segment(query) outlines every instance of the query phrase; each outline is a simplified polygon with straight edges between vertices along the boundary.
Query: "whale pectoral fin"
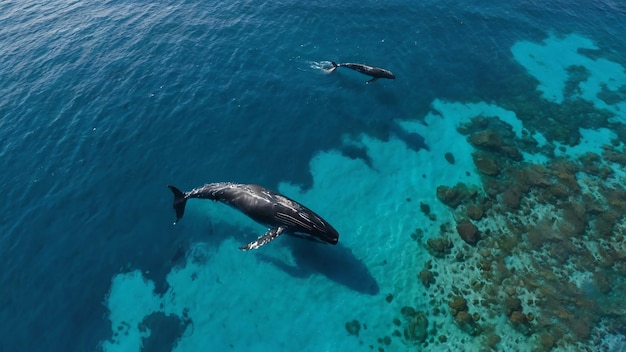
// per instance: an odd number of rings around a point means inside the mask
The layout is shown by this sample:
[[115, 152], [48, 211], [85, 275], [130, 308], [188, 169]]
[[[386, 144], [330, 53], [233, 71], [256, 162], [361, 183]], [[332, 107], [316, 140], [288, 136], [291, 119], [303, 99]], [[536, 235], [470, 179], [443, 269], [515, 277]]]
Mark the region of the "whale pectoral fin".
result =
[[252, 249], [257, 249], [275, 239], [282, 234], [285, 228], [281, 226], [281, 227], [272, 228], [268, 230], [265, 234], [261, 236], [254, 241], [246, 245], [238, 248], [245, 251]]
[[187, 199], [185, 193], [181, 191], [177, 188], [171, 185], [168, 185], [168, 188], [173, 192], [174, 196], [173, 208], [175, 209], [176, 215], [176, 219], [173, 224], [176, 225], [181, 218], [183, 217], [186, 203]]
[[374, 82], [379, 78], [377, 77], [373, 77], [373, 78], [367, 81], [366, 82], [366, 83], [370, 83]]

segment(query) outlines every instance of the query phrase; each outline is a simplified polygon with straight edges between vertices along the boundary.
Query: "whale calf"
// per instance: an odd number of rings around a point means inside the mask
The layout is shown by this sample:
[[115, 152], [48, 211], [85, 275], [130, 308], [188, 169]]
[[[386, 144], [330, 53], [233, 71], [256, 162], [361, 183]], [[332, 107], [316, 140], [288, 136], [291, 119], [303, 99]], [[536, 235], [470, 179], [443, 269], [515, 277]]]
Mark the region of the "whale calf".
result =
[[385, 69], [371, 66], [363, 64], [353, 63], [339, 63], [331, 62], [332, 66], [328, 72], [332, 72], [339, 67], [345, 67], [357, 71], [361, 73], [373, 77], [366, 82], [373, 82], [380, 78], [395, 79], [395, 75], [391, 72]]
[[167, 185], [174, 195], [174, 207], [176, 214], [175, 225], [183, 216], [187, 200], [193, 198], [208, 199], [225, 203], [242, 212], [255, 221], [263, 225], [270, 227], [266, 233], [247, 245], [239, 248], [243, 250], [257, 249], [275, 239], [282, 234], [286, 234], [323, 243], [337, 244], [339, 236], [338, 232], [326, 221], [314, 212], [303, 205], [285, 196], [255, 184], [241, 184], [226, 182], [211, 183], [184, 193], [172, 185]]

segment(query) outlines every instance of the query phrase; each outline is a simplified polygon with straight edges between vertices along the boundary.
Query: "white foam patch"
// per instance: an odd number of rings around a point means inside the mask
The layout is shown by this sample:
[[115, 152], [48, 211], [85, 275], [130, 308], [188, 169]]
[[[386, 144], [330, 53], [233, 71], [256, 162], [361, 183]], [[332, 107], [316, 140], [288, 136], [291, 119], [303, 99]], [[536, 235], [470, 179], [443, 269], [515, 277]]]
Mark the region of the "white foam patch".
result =
[[517, 42], [511, 49], [516, 60], [527, 69], [527, 71], [539, 81], [539, 90], [543, 92], [543, 98], [558, 103], [563, 102], [565, 85], [569, 77], [567, 68], [574, 65], [584, 66], [589, 73], [589, 77], [577, 85], [581, 92], [578, 96], [593, 103], [596, 108], [608, 110], [616, 114], [618, 122], [626, 123], [626, 100], [610, 105], [597, 97], [603, 88], [615, 92], [626, 85], [626, 70], [619, 64], [602, 58], [593, 59], [580, 53], [580, 49], [598, 50], [598, 48], [590, 39], [576, 34], [572, 34], [562, 38], [552, 36], [548, 37], [541, 44], [525, 41]]

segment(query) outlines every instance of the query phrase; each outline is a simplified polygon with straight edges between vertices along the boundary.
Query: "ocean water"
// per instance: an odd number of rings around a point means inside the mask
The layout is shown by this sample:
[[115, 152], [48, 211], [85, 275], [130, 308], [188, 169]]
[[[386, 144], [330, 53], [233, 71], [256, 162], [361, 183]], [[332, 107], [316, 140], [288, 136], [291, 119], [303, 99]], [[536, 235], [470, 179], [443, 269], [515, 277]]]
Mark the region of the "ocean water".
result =
[[[626, 4], [620, 1], [306, 1], [173, 1], [4, 1], [0, 2], [0, 182], [4, 199], [0, 220], [0, 351], [335, 351], [496, 350], [621, 351], [626, 349], [626, 219], [626, 159], [623, 141], [626, 137]], [[339, 245], [332, 247], [283, 236], [254, 252], [236, 249], [267, 230], [226, 205], [200, 200], [189, 201], [185, 218], [175, 226], [170, 183], [184, 190], [219, 181], [261, 184], [303, 203], [329, 221], [340, 233]], [[367, 83], [368, 77], [345, 68], [324, 72], [330, 61], [364, 63], [390, 69], [398, 78]], [[437, 191], [460, 183], [477, 193], [462, 193], [457, 207]], [[479, 229], [480, 241], [466, 244], [456, 227], [469, 221]], [[484, 215], [474, 218], [467, 209], [477, 205]]]

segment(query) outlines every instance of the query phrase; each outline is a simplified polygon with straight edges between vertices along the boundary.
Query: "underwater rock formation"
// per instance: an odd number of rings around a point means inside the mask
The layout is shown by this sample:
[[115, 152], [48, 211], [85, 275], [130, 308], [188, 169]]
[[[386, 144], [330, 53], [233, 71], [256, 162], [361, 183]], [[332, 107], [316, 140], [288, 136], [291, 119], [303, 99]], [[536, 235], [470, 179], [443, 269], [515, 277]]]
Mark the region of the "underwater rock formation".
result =
[[358, 336], [361, 328], [361, 324], [356, 319], [351, 321], [350, 321], [345, 324], [346, 331], [347, 331], [349, 335]]
[[480, 220], [483, 216], [484, 213], [483, 208], [475, 204], [471, 204], [467, 206], [466, 211], [468, 217], [473, 220]]
[[451, 249], [453, 245], [451, 240], [447, 238], [431, 238], [427, 240], [427, 249], [433, 256], [438, 257], [442, 257], [450, 253]]
[[448, 152], [444, 154], [444, 156], [445, 160], [452, 165], [456, 164], [455, 163], [455, 159], [453, 154], [449, 152]]
[[[619, 275], [626, 276], [626, 169], [626, 147], [620, 139], [602, 149], [602, 153], [585, 152], [579, 157], [554, 157], [555, 146], [550, 144], [551, 137], [568, 143], [579, 139], [579, 132], [549, 124], [544, 128], [553, 130], [547, 135], [548, 143], [540, 147], [527, 133], [521, 140], [490, 118], [479, 117], [460, 129], [476, 149], [472, 156], [475, 165], [481, 176], [482, 189], [475, 191], [463, 183], [453, 187], [439, 186], [436, 193], [438, 199], [452, 210], [457, 226], [441, 226], [435, 237], [429, 237], [425, 230], [426, 247], [432, 256], [426, 271], [440, 277], [434, 282], [421, 285], [433, 304], [448, 304], [450, 322], [470, 336], [480, 336], [479, 340], [485, 349], [498, 350], [515, 334], [531, 350], [548, 351], [557, 347], [592, 346], [608, 334], [626, 337], [626, 312], [616, 290], [626, 290], [626, 281], [613, 279]], [[528, 155], [539, 150], [553, 158], [542, 164], [523, 161], [519, 156], [523, 152]], [[454, 334], [448, 329], [437, 333], [428, 343], [447, 343]], [[433, 309], [435, 316], [443, 310], [440, 305]], [[448, 293], [448, 297], [442, 300], [439, 295]], [[447, 236], [456, 230], [458, 236]], [[504, 321], [501, 326], [493, 321]], [[447, 255], [455, 248], [453, 255]]]
[[461, 222], [457, 225], [456, 229], [460, 237], [467, 243], [471, 245], [475, 245], [479, 239], [479, 233], [478, 229], [471, 221], [466, 220]]
[[523, 194], [515, 186], [506, 190], [502, 194], [502, 203], [507, 209], [512, 210], [516, 210], [520, 208], [521, 200]]
[[491, 176], [495, 176], [500, 173], [500, 169], [494, 158], [487, 154], [482, 152], [476, 152], [471, 154], [475, 165], [479, 172], [485, 175]]
[[443, 186], [438, 186], [436, 191], [437, 197], [441, 202], [454, 209], [463, 202], [464, 202], [475, 197], [477, 193], [476, 189], [471, 189], [465, 184], [460, 183], [452, 187]]
[[423, 270], [419, 272], [418, 276], [420, 281], [424, 287], [429, 288], [431, 284], [435, 284], [435, 279], [433, 274], [431, 271], [427, 270]]
[[476, 315], [476, 318], [471, 314], [468, 311], [467, 301], [461, 296], [456, 296], [453, 300], [448, 302], [448, 306], [450, 307], [450, 313], [454, 318], [456, 324], [464, 331], [471, 335], [477, 335], [480, 331], [480, 330], [476, 322], [479, 320], [479, 315]]
[[468, 139], [471, 144], [478, 148], [496, 153], [515, 161], [519, 161], [523, 160], [523, 156], [517, 148], [507, 145], [502, 137], [494, 130], [485, 130], [472, 134]]
[[453, 300], [448, 302], [448, 306], [450, 307], [450, 311], [453, 316], [456, 316], [458, 312], [467, 310], [467, 303], [466, 301], [463, 297], [459, 296], [455, 296]]
[[409, 342], [413, 344], [420, 344], [426, 341], [428, 334], [428, 319], [425, 313], [420, 311], [417, 311], [411, 307], [403, 307], [401, 311], [405, 319], [405, 326], [403, 335], [405, 339]]

